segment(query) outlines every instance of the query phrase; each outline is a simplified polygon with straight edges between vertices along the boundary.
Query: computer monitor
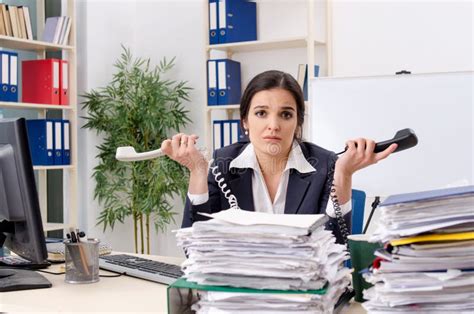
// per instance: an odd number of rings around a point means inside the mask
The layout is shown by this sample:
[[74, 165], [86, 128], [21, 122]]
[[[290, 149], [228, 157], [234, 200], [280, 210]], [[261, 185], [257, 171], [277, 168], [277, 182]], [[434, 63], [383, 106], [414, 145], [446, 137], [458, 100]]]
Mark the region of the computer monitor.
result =
[[28, 141], [26, 123], [24, 118], [16, 119], [0, 119], [0, 247], [5, 246], [18, 255], [34, 263], [40, 264], [45, 262], [47, 258], [47, 253], [39, 203]]

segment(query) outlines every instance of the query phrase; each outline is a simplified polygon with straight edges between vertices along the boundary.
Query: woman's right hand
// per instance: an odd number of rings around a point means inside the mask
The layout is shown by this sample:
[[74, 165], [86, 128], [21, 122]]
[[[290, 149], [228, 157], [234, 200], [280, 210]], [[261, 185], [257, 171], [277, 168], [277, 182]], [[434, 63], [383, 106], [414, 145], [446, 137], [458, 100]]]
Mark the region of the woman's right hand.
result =
[[162, 142], [161, 147], [162, 152], [175, 161], [189, 169], [191, 173], [200, 172], [207, 173], [208, 166], [208, 162], [202, 152], [197, 149], [195, 145], [198, 136], [194, 134], [190, 135], [180, 133], [173, 136], [172, 139], [168, 139]]

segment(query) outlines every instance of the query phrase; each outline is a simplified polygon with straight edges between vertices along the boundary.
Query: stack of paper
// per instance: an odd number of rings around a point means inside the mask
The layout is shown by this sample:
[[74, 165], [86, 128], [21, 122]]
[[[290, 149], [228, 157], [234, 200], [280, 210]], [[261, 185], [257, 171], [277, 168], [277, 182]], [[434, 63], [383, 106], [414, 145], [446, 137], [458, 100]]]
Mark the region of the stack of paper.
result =
[[[332, 232], [323, 229], [327, 218], [323, 215], [276, 215], [231, 209], [207, 216], [215, 218], [208, 221], [195, 223], [191, 228], [182, 229], [177, 232], [178, 245], [184, 248], [189, 258], [182, 265], [186, 280], [205, 285], [241, 287], [257, 289], [302, 290], [301, 293], [288, 295], [260, 294], [228, 294], [221, 292], [202, 292], [200, 301], [194, 307], [208, 313], [210, 308], [238, 312], [247, 310], [255, 313], [274, 310], [290, 311], [301, 309], [309, 311], [330, 312], [349, 283], [347, 276], [350, 271], [341, 265], [347, 258], [345, 246], [336, 244]], [[326, 288], [326, 294], [318, 295], [304, 291]]]
[[378, 250], [375, 254], [378, 258], [371, 273], [364, 274], [365, 279], [375, 285], [364, 293], [364, 297], [369, 300], [362, 305], [371, 313], [395, 313], [408, 312], [447, 313], [456, 311], [473, 313], [474, 309], [474, 186], [398, 195], [389, 198], [380, 206], [381, 214], [380, 224], [372, 240], [382, 240], [387, 242], [384, 249]]

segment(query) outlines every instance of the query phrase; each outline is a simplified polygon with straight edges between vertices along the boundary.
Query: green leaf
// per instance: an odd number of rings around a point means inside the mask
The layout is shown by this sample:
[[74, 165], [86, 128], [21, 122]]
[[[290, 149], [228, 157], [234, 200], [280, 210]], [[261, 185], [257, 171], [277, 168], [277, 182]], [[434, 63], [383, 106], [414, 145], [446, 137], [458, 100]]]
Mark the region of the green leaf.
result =
[[175, 213], [168, 199], [178, 196], [184, 200], [186, 194], [189, 175], [186, 169], [168, 158], [160, 158], [156, 160], [130, 163], [118, 162], [115, 158], [116, 148], [120, 146], [132, 146], [138, 151], [145, 151], [159, 148], [163, 140], [170, 137], [191, 122], [184, 104], [190, 101], [189, 93], [192, 89], [187, 82], [167, 77], [167, 73], [173, 68], [176, 59], [163, 57], [155, 67], [150, 59], [134, 58], [129, 48], [122, 45], [122, 53], [114, 64], [115, 72], [110, 83], [104, 87], [93, 89], [82, 96], [84, 100], [82, 107], [87, 113], [83, 128], [93, 130], [104, 139], [97, 147], [99, 164], [94, 168], [92, 176], [96, 182], [94, 197], [101, 204], [102, 210], [97, 219], [97, 224], [112, 229], [117, 222], [122, 223], [136, 211], [144, 215], [150, 214], [156, 230], [165, 230], [167, 225], [174, 221]]

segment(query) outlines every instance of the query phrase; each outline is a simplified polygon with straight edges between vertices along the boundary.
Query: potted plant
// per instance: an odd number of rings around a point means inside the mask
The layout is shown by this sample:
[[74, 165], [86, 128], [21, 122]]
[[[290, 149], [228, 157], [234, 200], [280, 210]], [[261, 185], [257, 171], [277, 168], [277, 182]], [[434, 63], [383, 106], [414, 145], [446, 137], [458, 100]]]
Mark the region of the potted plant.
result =
[[191, 88], [183, 81], [178, 82], [164, 78], [166, 74], [173, 66], [174, 58], [169, 62], [164, 57], [156, 67], [150, 66], [150, 59], [132, 58], [130, 50], [122, 46], [123, 52], [114, 66], [116, 71], [111, 82], [105, 87], [92, 90], [84, 95], [83, 107], [88, 114], [84, 128], [94, 130], [103, 137], [103, 142], [97, 147], [100, 153], [96, 156], [100, 162], [94, 169], [93, 176], [96, 182], [94, 197], [103, 208], [98, 219], [98, 224], [102, 224], [105, 231], [108, 226], [112, 229], [117, 221], [123, 223], [125, 218], [132, 216], [134, 228], [135, 251], [143, 253], [146, 241], [146, 253], [150, 254], [150, 224], [153, 223], [157, 231], [162, 230], [172, 221], [175, 214], [171, 204], [172, 197], [179, 195], [184, 199], [189, 175], [186, 169], [167, 157], [148, 161], [134, 162], [120, 162], [115, 159], [116, 148], [122, 146], [132, 146], [138, 151], [146, 151], [159, 148], [162, 142], [171, 134], [177, 132], [189, 122], [188, 113], [183, 106], [183, 101], [189, 101], [189, 92]]

